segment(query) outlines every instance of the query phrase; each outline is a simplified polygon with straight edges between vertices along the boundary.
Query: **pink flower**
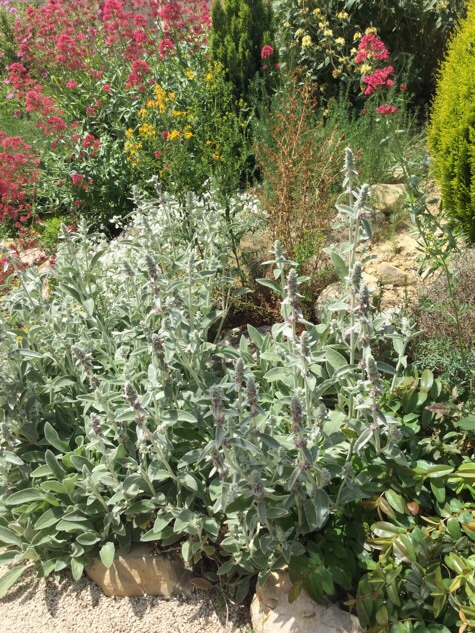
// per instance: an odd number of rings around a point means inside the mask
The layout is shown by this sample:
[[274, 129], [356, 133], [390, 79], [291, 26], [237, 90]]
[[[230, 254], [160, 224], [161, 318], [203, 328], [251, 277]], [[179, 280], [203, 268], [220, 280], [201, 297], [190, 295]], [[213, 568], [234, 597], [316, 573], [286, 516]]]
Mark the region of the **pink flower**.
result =
[[82, 142], [82, 147], [85, 148], [90, 148], [92, 147], [97, 149], [100, 145], [100, 140], [95, 137], [91, 133], [87, 133]]
[[389, 79], [389, 75], [394, 72], [394, 68], [391, 66], [387, 66], [387, 67], [375, 70], [373, 74], [369, 75], [365, 75], [363, 78], [363, 83], [367, 85], [364, 94], [367, 96], [371, 95], [377, 88], [383, 86], [387, 86], [387, 81], [393, 81]]
[[384, 105], [377, 107], [376, 110], [379, 114], [385, 115], [394, 114], [399, 109], [395, 106], [391, 106], [388, 104], [384, 104]]
[[87, 107], [86, 110], [86, 114], [89, 116], [94, 116], [96, 115], [96, 111], [95, 108], [91, 107]]
[[136, 87], [142, 84], [144, 78], [147, 74], [151, 73], [151, 69], [147, 62], [140, 60], [135, 60], [132, 65], [131, 73], [127, 76], [126, 88]]
[[175, 22], [180, 18], [180, 7], [175, 3], [170, 2], [158, 12], [158, 16], [166, 23]]
[[175, 46], [172, 40], [168, 38], [164, 38], [166, 39], [161, 40], [159, 46], [160, 58], [162, 59], [166, 57], [168, 50], [172, 50], [176, 47]]
[[272, 56], [274, 52], [274, 50], [272, 46], [268, 45], [264, 45], [261, 51], [261, 57], [262, 59], [266, 59]]
[[268, 69], [268, 65], [266, 64], [264, 64], [262, 68], [264, 69], [262, 70], [267, 70]]
[[400, 90], [403, 91], [407, 91], [408, 87], [407, 84], [403, 83], [401, 84], [400, 85]]
[[280, 63], [276, 63], [278, 64], [275, 64], [275, 69], [278, 70], [282, 67], [281, 66]]
[[102, 88], [106, 93], [110, 93], [112, 91], [112, 87], [108, 84], [104, 84], [102, 87]]
[[77, 82], [73, 80], [68, 80], [70, 81], [66, 82], [66, 87], [70, 89], [73, 89], [77, 87], [78, 85], [78, 83]]
[[354, 62], [358, 65], [369, 58], [375, 60], [386, 61], [389, 59], [389, 52], [380, 38], [373, 34], [369, 34], [362, 37], [358, 47], [358, 51]]
[[77, 186], [79, 186], [83, 183], [84, 179], [84, 175], [77, 173], [71, 175], [71, 179], [73, 184]]

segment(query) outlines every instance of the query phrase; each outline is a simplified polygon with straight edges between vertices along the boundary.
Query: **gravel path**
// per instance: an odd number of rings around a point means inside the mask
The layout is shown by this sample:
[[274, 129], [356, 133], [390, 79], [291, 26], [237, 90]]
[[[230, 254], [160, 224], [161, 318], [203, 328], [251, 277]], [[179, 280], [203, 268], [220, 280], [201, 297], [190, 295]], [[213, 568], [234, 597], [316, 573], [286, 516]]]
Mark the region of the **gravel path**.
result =
[[173, 598], [167, 599], [148, 596], [139, 598], [107, 598], [97, 586], [85, 577], [76, 583], [69, 574], [63, 573], [59, 582], [51, 579], [38, 579], [32, 574], [26, 575], [19, 580], [0, 601], [0, 631], [12, 633], [23, 631], [27, 633], [226, 633], [252, 633], [248, 607], [230, 608], [227, 622], [225, 608], [218, 609], [216, 593], [209, 592], [199, 592], [190, 599]]

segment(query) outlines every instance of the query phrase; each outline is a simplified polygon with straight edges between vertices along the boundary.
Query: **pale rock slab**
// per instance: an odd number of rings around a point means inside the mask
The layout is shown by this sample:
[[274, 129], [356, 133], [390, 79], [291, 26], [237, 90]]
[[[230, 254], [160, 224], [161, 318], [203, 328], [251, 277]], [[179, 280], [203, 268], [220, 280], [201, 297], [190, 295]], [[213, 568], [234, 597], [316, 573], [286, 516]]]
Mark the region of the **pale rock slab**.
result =
[[176, 557], [171, 557], [151, 553], [150, 548], [143, 544], [138, 544], [128, 553], [116, 552], [114, 562], [109, 569], [104, 566], [100, 559], [96, 558], [86, 569], [87, 575], [100, 586], [106, 596], [116, 596], [133, 597], [147, 595], [168, 597], [174, 594], [192, 595], [192, 586], [190, 582], [193, 573], [186, 569], [182, 560]]
[[394, 211], [397, 211], [401, 206], [406, 197], [406, 189], [404, 184], [375, 184], [370, 189], [370, 196], [371, 206], [375, 209], [389, 215]]
[[273, 573], [262, 587], [257, 587], [255, 596], [251, 605], [251, 620], [255, 633], [364, 633], [356, 617], [344, 612], [335, 605], [320, 605], [311, 600], [303, 591], [293, 603], [288, 603], [288, 596], [291, 586], [287, 571], [277, 571]]
[[407, 286], [416, 283], [416, 279], [414, 275], [403, 270], [386, 262], [382, 262], [378, 267], [377, 272], [378, 277], [386, 284], [390, 284], [396, 286]]

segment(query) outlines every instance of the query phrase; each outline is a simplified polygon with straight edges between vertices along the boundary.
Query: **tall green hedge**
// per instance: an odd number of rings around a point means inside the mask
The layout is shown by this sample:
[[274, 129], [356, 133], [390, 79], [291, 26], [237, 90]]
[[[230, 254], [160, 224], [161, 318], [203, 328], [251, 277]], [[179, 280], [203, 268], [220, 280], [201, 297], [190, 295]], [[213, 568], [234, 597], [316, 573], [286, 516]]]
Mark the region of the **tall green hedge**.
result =
[[441, 66], [433, 105], [428, 137], [429, 147], [433, 157], [433, 172], [441, 190], [444, 207], [450, 216], [459, 222], [463, 232], [471, 242], [475, 242], [475, 0], [469, 0], [467, 17], [461, 21], [449, 44], [445, 60]]
[[268, 45], [275, 48], [272, 26], [272, 10], [270, 2], [266, 0], [215, 0], [212, 9], [212, 31], [210, 39], [210, 46], [212, 58], [223, 66], [228, 80], [233, 84], [236, 98], [246, 100], [250, 83], [266, 62], [275, 63], [275, 53], [267, 61], [260, 58], [263, 46]]

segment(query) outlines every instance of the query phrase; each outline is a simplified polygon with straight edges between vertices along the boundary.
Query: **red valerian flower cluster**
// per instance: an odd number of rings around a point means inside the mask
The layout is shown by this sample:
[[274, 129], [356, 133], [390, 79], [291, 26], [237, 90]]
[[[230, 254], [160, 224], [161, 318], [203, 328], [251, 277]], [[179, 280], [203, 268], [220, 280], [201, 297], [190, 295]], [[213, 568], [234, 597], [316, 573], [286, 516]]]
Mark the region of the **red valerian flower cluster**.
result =
[[[364, 64], [368, 66], [365, 69], [373, 67], [372, 72], [363, 75], [362, 82], [364, 86], [364, 94], [367, 98], [377, 92], [381, 94], [386, 90], [390, 90], [394, 88], [394, 79], [390, 76], [394, 74], [394, 69], [392, 65], [378, 67], [378, 62], [387, 62], [390, 57], [390, 53], [381, 39], [377, 36], [371, 33], [363, 36], [360, 41], [355, 59], [357, 65]], [[397, 106], [390, 105], [386, 103], [376, 107], [376, 112], [383, 115], [394, 114], [398, 110]], [[407, 89], [407, 85], [401, 84], [401, 90]], [[367, 111], [367, 108], [362, 112]]]
[[365, 96], [368, 96], [372, 94], [380, 87], [392, 88], [394, 85], [394, 81], [388, 77], [395, 72], [393, 66], [388, 66], [384, 68], [376, 69], [372, 74], [363, 76], [363, 83], [366, 84], [366, 88], [364, 92]]
[[270, 57], [274, 54], [274, 50], [272, 46], [268, 45], [264, 45], [261, 51], [261, 57], [262, 59], [266, 59]]
[[16, 228], [29, 221], [31, 217], [31, 204], [34, 194], [34, 185], [38, 176], [39, 158], [31, 151], [32, 147], [24, 142], [19, 136], [8, 137], [5, 132], [0, 131], [0, 222], [4, 223], [9, 220], [15, 222]]
[[390, 55], [386, 47], [380, 38], [373, 34], [366, 34], [361, 38], [355, 60], [356, 65], [368, 60], [387, 61]]
[[392, 106], [388, 104], [383, 104], [385, 105], [378, 106], [376, 110], [379, 114], [386, 115], [396, 113], [398, 108], [396, 106]]

